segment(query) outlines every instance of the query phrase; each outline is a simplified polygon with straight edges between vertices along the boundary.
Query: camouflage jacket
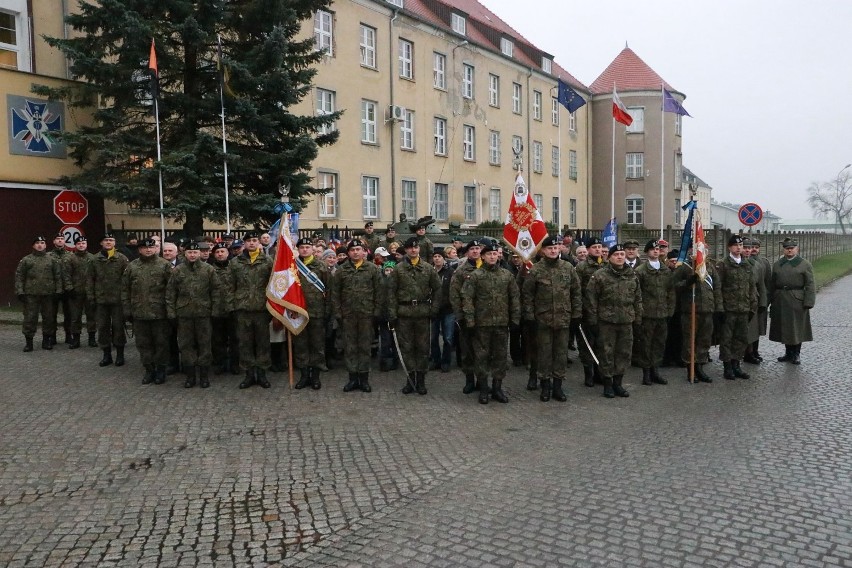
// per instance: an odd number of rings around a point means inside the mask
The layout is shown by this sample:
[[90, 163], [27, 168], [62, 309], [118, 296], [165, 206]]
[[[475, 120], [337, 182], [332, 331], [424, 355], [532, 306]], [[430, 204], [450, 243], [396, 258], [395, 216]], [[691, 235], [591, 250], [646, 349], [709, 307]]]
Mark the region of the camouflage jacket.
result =
[[643, 312], [642, 295], [638, 279], [633, 269], [625, 266], [617, 270], [612, 264], [608, 263], [602, 269], [598, 270], [590, 280], [586, 291], [585, 302], [588, 324], [594, 326], [602, 322], [616, 324], [641, 323]]
[[729, 255], [724, 259], [718, 262], [716, 266], [722, 302], [721, 310], [726, 312], [739, 313], [757, 312], [758, 298], [752, 264], [744, 257], [738, 265]]
[[590, 280], [596, 272], [597, 272], [608, 264], [605, 262], [598, 262], [599, 257], [595, 257], [589, 256], [586, 260], [580, 263], [576, 267], [576, 271], [580, 281], [581, 289], [581, 293], [583, 297], [583, 318], [587, 320], [588, 314], [585, 299], [586, 291]]
[[419, 248], [420, 246], [419, 256], [431, 264], [432, 262], [432, 257], [434, 249], [434, 245], [430, 239], [424, 235], [425, 236], [418, 236]]
[[215, 269], [205, 262], [199, 260], [195, 262], [185, 262], [176, 267], [172, 274], [167, 287], [166, 298], [166, 306], [169, 319], [178, 318], [202, 318], [211, 316], [216, 282]]
[[82, 295], [86, 295], [86, 290], [89, 266], [89, 262], [94, 259], [94, 255], [86, 251], [74, 251], [68, 260], [69, 277], [73, 291]]
[[473, 271], [470, 277], [464, 283], [462, 289], [462, 301], [465, 324], [468, 327], [506, 327], [511, 324], [519, 325], [521, 313], [519, 291], [514, 278], [509, 271], [496, 265], [492, 266], [484, 262], [481, 269]]
[[[721, 295], [717, 275], [713, 263], [707, 261], [706, 265], [708, 278], [696, 284], [695, 291], [696, 313], [711, 313], [722, 310]], [[683, 313], [690, 313], [693, 298], [693, 292], [694, 272], [691, 265], [687, 262], [676, 268], [673, 274], [673, 284]]]
[[266, 311], [266, 289], [273, 267], [273, 262], [271, 258], [261, 251], [253, 264], [247, 250], [241, 254], [232, 258], [229, 265], [231, 290], [232, 306], [234, 310], [255, 311]]
[[381, 271], [374, 263], [364, 260], [357, 269], [351, 260], [346, 260], [337, 270], [332, 280], [331, 291], [332, 312], [337, 318], [360, 317], [380, 317], [382, 298]]
[[212, 302], [211, 316], [215, 318], [224, 318], [229, 316], [233, 309], [231, 274], [229, 261], [219, 262], [214, 260], [211, 265], [215, 271], [214, 275], [215, 283], [214, 288], [215, 290]]
[[38, 252], [34, 251], [23, 258], [18, 264], [15, 275], [15, 294], [20, 295], [50, 295], [63, 293], [64, 289], [62, 268], [55, 255], [45, 252]]
[[391, 275], [388, 298], [389, 308], [388, 312], [390, 321], [399, 317], [426, 318], [437, 315], [440, 305], [442, 282], [434, 268], [421, 259], [415, 266], [410, 259], [406, 258], [396, 266]]
[[460, 262], [451, 279], [449, 289], [449, 299], [452, 311], [455, 313], [456, 321], [461, 324], [464, 318], [462, 295], [462, 289], [464, 284], [472, 275], [477, 268], [475, 260], [466, 259]]
[[675, 305], [675, 297], [672, 272], [666, 267], [665, 262], [661, 260], [659, 269], [653, 268], [650, 263], [646, 261], [639, 264], [634, 270], [639, 281], [643, 302], [643, 317], [662, 319], [673, 316]]
[[570, 262], [560, 259], [544, 258], [535, 264], [526, 276], [522, 277], [522, 303], [523, 319], [537, 322], [542, 325], [552, 328], [564, 328], [569, 326], [572, 319], [579, 319], [582, 315], [582, 295], [579, 277]]
[[364, 234], [360, 237], [370, 251], [373, 252], [380, 246], [381, 236], [374, 232], [373, 234]]
[[74, 290], [70, 264], [73, 254], [62, 248], [58, 249], [54, 249], [49, 253], [56, 258], [60, 265], [62, 271], [63, 291], [69, 292]]
[[141, 257], [129, 263], [122, 277], [122, 302], [124, 314], [139, 320], [147, 320], [166, 319], [166, 290], [172, 271], [170, 263], [158, 256]]
[[122, 254], [116, 251], [110, 259], [105, 251], [101, 251], [90, 261], [87, 277], [87, 297], [91, 303], [106, 305], [116, 305], [121, 303], [121, 286], [123, 274], [129, 263], [128, 259]]
[[326, 318], [329, 312], [329, 304], [327, 297], [330, 291], [331, 281], [331, 276], [326, 265], [319, 258], [313, 257], [307, 267], [324, 285], [325, 292], [321, 292], [315, 285], [305, 278], [300, 276], [301, 287], [305, 297], [308, 314], [312, 318]]

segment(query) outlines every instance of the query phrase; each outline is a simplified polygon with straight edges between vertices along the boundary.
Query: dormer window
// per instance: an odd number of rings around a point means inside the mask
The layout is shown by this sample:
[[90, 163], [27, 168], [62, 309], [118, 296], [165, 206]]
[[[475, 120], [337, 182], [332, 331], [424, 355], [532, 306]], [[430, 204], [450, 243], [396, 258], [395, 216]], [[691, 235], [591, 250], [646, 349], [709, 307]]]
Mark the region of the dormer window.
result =
[[501, 38], [501, 52], [505, 55], [509, 57], [513, 57], [513, 51], [514, 43], [510, 40], [506, 38]]
[[466, 21], [465, 17], [455, 13], [451, 14], [451, 27], [453, 31], [461, 35], [466, 35]]
[[387, 2], [391, 4], [400, 8], [404, 8], [404, 0], [387, 0]]
[[552, 71], [552, 60], [546, 57], [542, 57], [542, 70], [546, 73], [551, 73]]

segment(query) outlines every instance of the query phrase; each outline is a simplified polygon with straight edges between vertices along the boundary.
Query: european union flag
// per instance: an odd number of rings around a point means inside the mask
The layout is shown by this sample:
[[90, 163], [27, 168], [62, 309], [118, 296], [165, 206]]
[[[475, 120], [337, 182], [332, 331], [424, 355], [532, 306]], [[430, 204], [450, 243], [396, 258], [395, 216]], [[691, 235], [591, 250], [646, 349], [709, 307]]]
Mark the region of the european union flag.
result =
[[586, 101], [575, 91], [568, 85], [560, 79], [558, 81], [558, 100], [569, 112], [573, 113], [582, 106], [586, 104]]

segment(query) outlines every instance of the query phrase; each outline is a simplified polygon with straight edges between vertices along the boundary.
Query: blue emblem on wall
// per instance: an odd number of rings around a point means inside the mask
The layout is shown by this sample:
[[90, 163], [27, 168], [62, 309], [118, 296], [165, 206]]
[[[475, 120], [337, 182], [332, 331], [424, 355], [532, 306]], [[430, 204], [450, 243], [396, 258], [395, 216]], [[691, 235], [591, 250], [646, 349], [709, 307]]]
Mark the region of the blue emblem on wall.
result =
[[7, 95], [7, 101], [10, 130], [10, 154], [21, 155], [60, 158], [66, 158], [66, 145], [59, 141], [56, 135], [64, 130], [65, 122], [65, 111], [63, 103], [41, 100], [13, 95]]

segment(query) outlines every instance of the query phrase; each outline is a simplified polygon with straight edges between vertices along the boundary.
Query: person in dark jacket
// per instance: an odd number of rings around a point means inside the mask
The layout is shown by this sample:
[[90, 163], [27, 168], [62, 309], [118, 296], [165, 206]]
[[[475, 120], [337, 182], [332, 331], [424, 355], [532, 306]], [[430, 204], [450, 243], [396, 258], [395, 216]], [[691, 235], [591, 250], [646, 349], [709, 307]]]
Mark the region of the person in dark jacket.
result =
[[[432, 321], [431, 330], [431, 341], [430, 370], [440, 369], [445, 373], [449, 371], [452, 353], [455, 349], [455, 317], [450, 302], [449, 296], [450, 284], [455, 268], [448, 263], [443, 251], [438, 251], [433, 254], [433, 264], [441, 281], [441, 292], [437, 315]], [[443, 343], [443, 349], [441, 345], [441, 339]]]

